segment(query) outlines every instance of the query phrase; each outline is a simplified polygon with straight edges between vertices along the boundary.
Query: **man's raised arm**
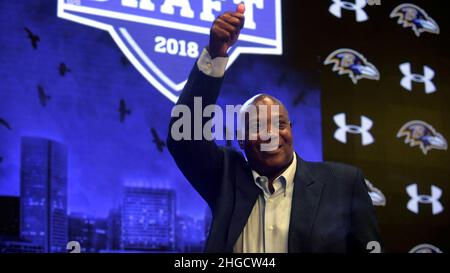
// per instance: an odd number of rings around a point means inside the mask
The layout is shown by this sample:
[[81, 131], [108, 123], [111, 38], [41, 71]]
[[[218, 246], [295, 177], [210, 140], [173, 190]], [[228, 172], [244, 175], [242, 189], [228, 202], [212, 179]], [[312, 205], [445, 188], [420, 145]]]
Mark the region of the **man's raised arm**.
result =
[[[203, 113], [204, 107], [216, 103], [222, 83], [228, 58], [227, 53], [229, 48], [236, 43], [244, 23], [244, 4], [239, 4], [236, 12], [227, 12], [221, 15], [216, 19], [211, 27], [209, 45], [202, 53], [193, 68], [186, 84], [175, 106], [172, 111], [167, 142], [168, 148], [177, 165], [191, 184], [209, 204], [211, 209], [218, 194], [222, 173], [224, 154], [214, 141], [205, 139], [203, 132], [203, 126], [207, 120], [202, 118], [199, 125], [195, 118], [197, 112]], [[186, 128], [185, 124], [191, 124], [190, 128]]]

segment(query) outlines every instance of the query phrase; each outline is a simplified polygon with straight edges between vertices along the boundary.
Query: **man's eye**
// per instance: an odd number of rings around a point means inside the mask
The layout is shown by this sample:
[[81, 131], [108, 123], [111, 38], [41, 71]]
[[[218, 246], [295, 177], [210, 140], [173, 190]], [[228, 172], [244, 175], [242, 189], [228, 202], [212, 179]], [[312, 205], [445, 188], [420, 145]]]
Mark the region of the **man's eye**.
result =
[[281, 130], [286, 128], [287, 127], [287, 123], [285, 122], [277, 122], [279, 123], [274, 123], [273, 125], [274, 127], [279, 129]]

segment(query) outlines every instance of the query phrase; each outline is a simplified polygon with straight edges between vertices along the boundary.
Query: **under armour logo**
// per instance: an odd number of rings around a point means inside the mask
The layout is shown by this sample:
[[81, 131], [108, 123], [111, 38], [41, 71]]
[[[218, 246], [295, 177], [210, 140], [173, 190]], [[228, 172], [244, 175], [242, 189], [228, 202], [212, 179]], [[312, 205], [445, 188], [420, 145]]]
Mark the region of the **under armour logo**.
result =
[[361, 126], [353, 125], [348, 125], [346, 121], [346, 113], [341, 113], [335, 115], [333, 119], [336, 124], [339, 128], [335, 131], [334, 136], [335, 139], [342, 143], [347, 143], [347, 133], [356, 134], [361, 134], [361, 139], [363, 147], [364, 146], [372, 144], [375, 141], [372, 135], [369, 131], [372, 128], [373, 124], [372, 120], [364, 116], [361, 116]]
[[329, 12], [336, 17], [341, 18], [342, 14], [342, 9], [350, 10], [355, 12], [357, 22], [362, 22], [368, 20], [368, 16], [364, 9], [362, 9], [366, 6], [367, 2], [366, 0], [355, 0], [355, 3], [339, 0], [332, 0], [333, 2], [329, 8]]
[[417, 184], [412, 184], [408, 186], [407, 185], [406, 190], [408, 194], [411, 198], [407, 204], [407, 208], [414, 213], [419, 214], [419, 203], [426, 204], [432, 204], [432, 214], [435, 215], [441, 213], [444, 209], [440, 201], [439, 200], [442, 195], [442, 191], [439, 187], [432, 185], [431, 188], [431, 196], [427, 195], [418, 194], [418, 188]]
[[417, 74], [413, 74], [411, 71], [411, 64], [409, 63], [404, 63], [399, 66], [399, 67], [404, 76], [402, 80], [401, 81], [401, 86], [410, 91], [412, 90], [412, 82], [424, 83], [425, 87], [425, 93], [428, 94], [432, 93], [436, 91], [436, 87], [432, 80], [434, 78], [435, 72], [431, 68], [427, 66], [423, 66], [423, 75]]

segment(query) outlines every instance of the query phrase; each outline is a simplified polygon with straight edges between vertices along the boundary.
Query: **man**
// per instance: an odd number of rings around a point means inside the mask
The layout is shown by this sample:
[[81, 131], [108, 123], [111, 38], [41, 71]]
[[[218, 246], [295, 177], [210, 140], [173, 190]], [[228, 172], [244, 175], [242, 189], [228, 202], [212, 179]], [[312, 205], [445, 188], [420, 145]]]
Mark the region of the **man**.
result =
[[[168, 147], [178, 166], [190, 183], [207, 202], [212, 211], [213, 219], [205, 250], [207, 252], [261, 253], [278, 252], [364, 252], [370, 241], [380, 242], [379, 234], [374, 210], [361, 171], [353, 167], [337, 163], [313, 163], [302, 160], [293, 150], [292, 124], [289, 119], [288, 111], [280, 101], [269, 95], [261, 94], [253, 97], [244, 104], [242, 109], [264, 106], [278, 111], [269, 111], [266, 122], [270, 138], [263, 138], [258, 130], [256, 138], [249, 138], [254, 119], [248, 116], [245, 120], [246, 136], [238, 142], [246, 157], [236, 150], [217, 146], [213, 140], [176, 140], [169, 134]], [[237, 41], [240, 31], [244, 24], [244, 5], [240, 4], [235, 12], [224, 13], [215, 20], [211, 29], [209, 46], [202, 52], [176, 105], [185, 105], [194, 112], [194, 97], [201, 97], [204, 105], [215, 104], [223, 81], [227, 59], [227, 51]], [[275, 141], [276, 145], [265, 151], [261, 146]], [[261, 122], [262, 112], [258, 109], [256, 127]], [[175, 122], [175, 118], [171, 119], [170, 128]]]

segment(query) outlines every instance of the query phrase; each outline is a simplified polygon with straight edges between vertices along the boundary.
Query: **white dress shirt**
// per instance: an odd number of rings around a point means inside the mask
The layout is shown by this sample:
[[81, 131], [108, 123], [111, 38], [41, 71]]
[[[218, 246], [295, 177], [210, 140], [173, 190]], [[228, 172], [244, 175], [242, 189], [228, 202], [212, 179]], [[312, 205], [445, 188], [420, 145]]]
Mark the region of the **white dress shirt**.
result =
[[[253, 177], [257, 186], [262, 189], [262, 193], [258, 197], [244, 228], [237, 240], [233, 248], [233, 253], [287, 253], [288, 247], [288, 237], [292, 199], [294, 179], [297, 165], [297, 160], [294, 153], [293, 160], [289, 167], [278, 177], [273, 182], [274, 192], [270, 193], [267, 177], [261, 176], [255, 171], [252, 170]], [[201, 72], [209, 76], [218, 78], [223, 77], [226, 67], [228, 61], [228, 57], [217, 57], [212, 59], [208, 51], [204, 49], [196, 64]]]
[[212, 58], [206, 48], [204, 48], [197, 62], [197, 65], [200, 71], [209, 76], [219, 78], [224, 76], [225, 71], [228, 61], [229, 57], [217, 57], [213, 59]]
[[271, 195], [267, 177], [261, 176], [254, 171], [252, 171], [255, 182], [258, 187], [262, 189], [262, 194], [260, 194], [254, 206], [246, 224], [243, 230], [235, 244], [233, 250], [234, 253], [287, 253], [288, 247], [288, 237], [292, 199], [294, 181], [297, 164], [297, 160], [295, 154], [293, 160], [289, 167], [278, 177], [273, 182], [273, 186], [275, 190]]

